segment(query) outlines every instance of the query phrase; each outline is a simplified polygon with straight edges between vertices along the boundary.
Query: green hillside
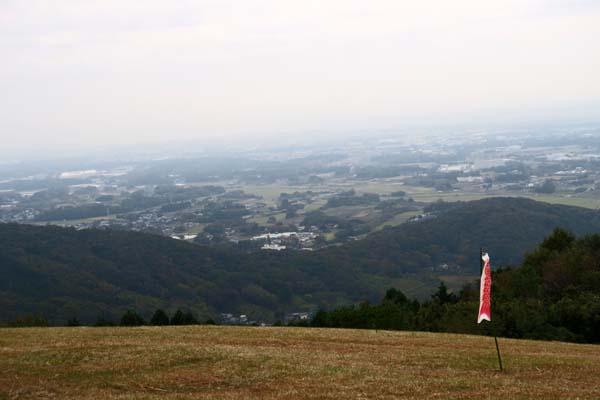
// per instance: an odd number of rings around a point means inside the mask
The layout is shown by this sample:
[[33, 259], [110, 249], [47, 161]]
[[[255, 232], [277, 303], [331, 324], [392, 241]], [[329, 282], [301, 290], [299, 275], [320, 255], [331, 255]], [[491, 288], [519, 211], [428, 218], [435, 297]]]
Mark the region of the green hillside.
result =
[[504, 337], [600, 343], [600, 262], [600, 234], [591, 234], [578, 239], [563, 229], [555, 229], [535, 250], [527, 255], [522, 265], [514, 268], [495, 270], [492, 275], [492, 323], [474, 324], [479, 307], [480, 295], [480, 283], [477, 279], [465, 285], [459, 293], [449, 293], [443, 284], [428, 301], [409, 300], [401, 291], [391, 288], [379, 304], [362, 303], [338, 308], [334, 310], [317, 312], [309, 325], [317, 327], [333, 327], [390, 330], [401, 330], [488, 334], [492, 332]]
[[494, 264], [518, 262], [525, 250], [531, 249], [557, 225], [581, 234], [600, 230], [600, 218], [595, 210], [539, 203], [530, 200], [503, 198], [463, 203], [436, 214], [435, 218], [387, 229], [342, 247], [329, 248], [315, 252], [271, 252], [243, 253], [235, 250], [202, 247], [158, 236], [129, 232], [67, 229], [0, 223], [0, 321], [7, 321], [27, 313], [41, 314], [54, 323], [60, 324], [73, 317], [90, 324], [101, 314], [114, 319], [130, 307], [147, 317], [158, 307], [171, 311], [177, 308], [192, 309], [199, 318], [206, 318], [220, 312], [237, 312], [249, 314], [258, 319], [279, 320], [284, 312], [334, 307], [363, 300], [378, 301], [388, 287], [394, 286], [405, 290], [408, 284], [432, 291], [437, 285], [439, 272], [431, 269], [440, 263], [457, 264], [462, 268], [443, 272], [465, 277], [476, 271], [479, 246], [484, 245], [490, 250]]
[[478, 273], [479, 269], [478, 253], [481, 246], [491, 253], [493, 265], [516, 265], [521, 262], [526, 251], [533, 250], [554, 228], [559, 227], [568, 230], [579, 236], [600, 231], [600, 212], [583, 208], [545, 203], [523, 198], [498, 197], [475, 201], [459, 203], [448, 203], [431, 206], [431, 216], [419, 222], [406, 223], [396, 227], [390, 227], [369, 236], [364, 240], [347, 245], [343, 250], [351, 256], [381, 264], [400, 265], [404, 272], [420, 271], [425, 267], [442, 263], [460, 266], [463, 271]]
[[83, 230], [11, 224], [0, 225], [0, 268], [3, 278], [0, 282], [0, 320], [9, 320], [26, 313], [35, 313], [48, 317], [52, 323], [64, 323], [68, 318], [77, 317], [81, 322], [91, 323], [101, 314], [113, 319], [130, 307], [147, 316], [159, 307], [169, 310], [178, 308], [191, 309], [201, 318], [206, 318], [218, 312], [237, 312], [250, 314], [257, 318], [270, 319], [281, 318], [283, 311], [333, 306], [367, 298], [376, 299], [396, 279], [364, 271], [348, 263], [325, 259], [316, 254], [259, 252], [251, 254], [199, 246], [159, 236], [121, 231]]

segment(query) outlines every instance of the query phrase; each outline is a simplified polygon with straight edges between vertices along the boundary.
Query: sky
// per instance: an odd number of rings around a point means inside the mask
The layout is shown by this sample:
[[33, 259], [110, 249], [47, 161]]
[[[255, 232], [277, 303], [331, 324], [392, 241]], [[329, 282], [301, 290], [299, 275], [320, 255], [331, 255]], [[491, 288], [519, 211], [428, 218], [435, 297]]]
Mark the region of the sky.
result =
[[199, 0], [195, 1], [119, 0], [0, 0], [0, 156], [100, 146], [186, 140], [227, 142], [294, 135], [333, 135], [355, 130], [365, 131], [445, 124], [507, 124], [600, 121], [600, 1], [540, 0], [410, 0], [292, 0]]

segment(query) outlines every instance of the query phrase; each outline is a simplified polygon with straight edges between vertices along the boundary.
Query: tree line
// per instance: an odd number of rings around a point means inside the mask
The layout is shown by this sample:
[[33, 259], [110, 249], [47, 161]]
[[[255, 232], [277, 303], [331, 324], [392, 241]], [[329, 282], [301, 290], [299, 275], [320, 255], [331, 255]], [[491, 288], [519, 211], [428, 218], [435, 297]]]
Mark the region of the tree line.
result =
[[[479, 295], [479, 285], [477, 281], [467, 284], [457, 293], [451, 293], [443, 283], [429, 300], [421, 302], [409, 299], [400, 290], [390, 289], [379, 303], [364, 302], [339, 308], [326, 308], [317, 312], [307, 326], [373, 329], [387, 329], [484, 334], [494, 333], [504, 337], [600, 343], [600, 234], [593, 234], [578, 238], [568, 231], [556, 228], [553, 233], [545, 238], [533, 252], [527, 254], [519, 268], [493, 270], [492, 303], [492, 323], [476, 324]], [[147, 323], [135, 310], [131, 309], [124, 313], [119, 321], [100, 316], [94, 325], [177, 325], [199, 323], [193, 314], [179, 310], [170, 317], [157, 309]], [[279, 299], [266, 293], [261, 286], [246, 286], [244, 295], [265, 307], [278, 303]], [[17, 326], [48, 325], [47, 321], [42, 317], [31, 315], [14, 319], [10, 325]], [[361, 286], [348, 285], [344, 280], [348, 275], [348, 270], [336, 271], [329, 268], [329, 273], [335, 278], [339, 277], [348, 290], [353, 287], [357, 288], [357, 298], [369, 298], [359, 291]], [[280, 256], [282, 260], [289, 260], [290, 256], [275, 254], [270, 256], [275, 267]], [[306, 272], [307, 276], [319, 276], [318, 264]], [[276, 288], [283, 293], [295, 293], [292, 286]], [[230, 280], [229, 284], [238, 287], [244, 287], [240, 282]], [[206, 291], [198, 290], [194, 296], [206, 295]], [[69, 325], [76, 325], [78, 320], [70, 320]], [[179, 246], [183, 252], [190, 246]], [[286, 280], [278, 280], [280, 286]], [[151, 313], [147, 310], [143, 310], [147, 316]], [[492, 251], [492, 265], [495, 259]]]
[[[113, 326], [142, 326], [146, 325], [155, 326], [166, 326], [171, 325], [175, 326], [204, 324], [207, 325], [214, 325], [217, 323], [212, 319], [208, 319], [201, 323], [191, 311], [183, 311], [179, 309], [172, 314], [171, 318], [163, 309], [157, 309], [149, 320], [147, 321], [139, 314], [134, 310], [128, 308], [123, 314], [119, 320], [115, 321], [102, 315], [98, 317], [92, 326], [100, 327]], [[6, 325], [10, 327], [38, 327], [49, 326], [47, 319], [41, 315], [28, 314], [14, 319]], [[82, 325], [78, 319], [75, 317], [66, 321], [65, 326], [73, 327]]]
[[600, 235], [594, 234], [578, 239], [568, 231], [557, 229], [538, 246], [534, 252], [527, 254], [521, 267], [510, 269], [500, 269], [493, 272], [492, 301], [492, 323], [477, 324], [476, 319], [479, 302], [479, 282], [475, 281], [464, 286], [458, 294], [450, 293], [443, 282], [430, 300], [422, 302], [408, 299], [400, 290], [389, 289], [379, 304], [362, 303], [334, 309], [330, 311], [319, 310], [310, 322], [304, 323], [305, 326], [392, 330], [411, 330], [476, 334], [494, 334], [505, 337], [593, 343], [600, 343]]

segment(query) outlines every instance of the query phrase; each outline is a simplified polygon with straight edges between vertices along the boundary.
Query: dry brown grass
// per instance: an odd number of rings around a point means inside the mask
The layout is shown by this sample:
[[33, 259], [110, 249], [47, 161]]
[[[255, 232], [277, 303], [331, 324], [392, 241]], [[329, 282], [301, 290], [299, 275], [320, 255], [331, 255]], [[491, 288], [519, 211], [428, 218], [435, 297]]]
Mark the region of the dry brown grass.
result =
[[500, 339], [506, 371], [498, 372], [493, 338], [461, 335], [356, 330], [193, 326], [189, 327], [0, 329], [0, 399], [43, 398], [130, 399], [247, 399], [251, 398], [322, 399], [473, 398], [534, 399], [571, 398], [600, 398], [600, 346]]

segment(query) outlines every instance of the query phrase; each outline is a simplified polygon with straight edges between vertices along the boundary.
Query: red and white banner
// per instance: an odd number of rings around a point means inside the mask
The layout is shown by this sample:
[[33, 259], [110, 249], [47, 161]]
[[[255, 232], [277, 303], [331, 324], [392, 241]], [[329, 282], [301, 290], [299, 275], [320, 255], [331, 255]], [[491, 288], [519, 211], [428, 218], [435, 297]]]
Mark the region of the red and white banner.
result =
[[492, 283], [491, 278], [490, 259], [488, 254], [484, 253], [482, 256], [482, 260], [484, 261], [484, 266], [482, 272], [480, 284], [480, 303], [478, 317], [478, 323], [480, 323], [484, 320], [491, 321], [491, 287]]

